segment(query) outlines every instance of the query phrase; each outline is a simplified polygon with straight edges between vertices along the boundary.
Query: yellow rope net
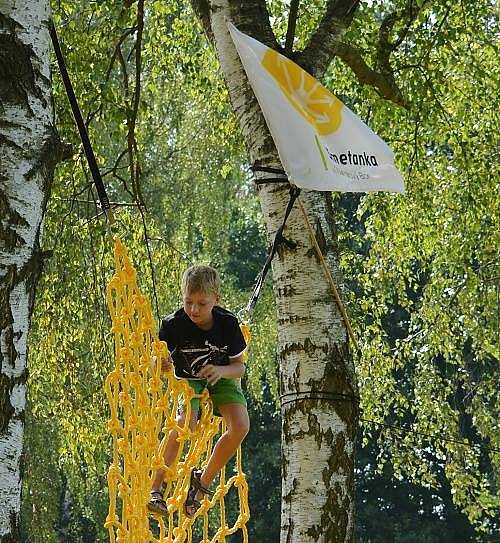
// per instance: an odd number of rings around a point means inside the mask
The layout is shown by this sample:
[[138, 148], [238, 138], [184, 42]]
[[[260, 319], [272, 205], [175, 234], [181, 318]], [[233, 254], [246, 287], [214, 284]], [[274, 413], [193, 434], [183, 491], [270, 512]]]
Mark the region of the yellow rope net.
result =
[[[135, 270], [121, 241], [115, 238], [114, 253], [116, 272], [108, 285], [107, 298], [115, 341], [115, 366], [105, 381], [110, 410], [108, 428], [112, 438], [113, 458], [108, 473], [108, 481], [110, 504], [105, 526], [108, 530], [111, 543], [191, 543], [195, 536], [200, 543], [227, 543], [227, 537], [241, 529], [244, 543], [248, 542], [247, 523], [249, 518], [248, 487], [242, 468], [241, 449], [237, 451], [235, 474], [226, 480], [225, 467], [221, 472], [214, 495], [203, 499], [202, 505], [192, 519], [185, 515], [184, 504], [189, 486], [191, 469], [205, 466], [211, 453], [214, 439], [224, 428], [219, 417], [214, 417], [207, 391], [197, 396], [185, 381], [176, 379], [172, 371], [161, 373], [161, 364], [153, 364], [153, 357], [164, 357], [168, 354], [166, 344], [158, 339], [149, 301], [138, 289]], [[166, 471], [164, 497], [168, 507], [168, 515], [164, 516], [148, 513], [146, 505], [149, 500], [153, 474], [158, 468]], [[168, 435], [172, 429], [177, 430], [180, 445], [176, 460], [169, 466], [164, 465], [163, 454]], [[239, 499], [239, 515], [230, 527], [225, 500], [227, 493], [234, 485]], [[190, 411], [190, 399], [201, 397], [201, 414], [194, 432], [189, 429]], [[180, 426], [176, 421], [179, 404], [186, 407], [185, 425]], [[248, 340], [249, 335], [247, 327], [241, 327]], [[164, 437], [159, 447], [157, 442], [161, 433]], [[217, 530], [210, 525], [217, 521]]]

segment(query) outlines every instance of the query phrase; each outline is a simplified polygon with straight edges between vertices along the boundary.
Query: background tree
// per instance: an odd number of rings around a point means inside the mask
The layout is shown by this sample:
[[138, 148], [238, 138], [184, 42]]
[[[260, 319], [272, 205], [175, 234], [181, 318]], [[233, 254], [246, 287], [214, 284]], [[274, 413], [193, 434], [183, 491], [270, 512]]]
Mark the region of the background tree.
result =
[[47, 24], [50, 18], [49, 3], [45, 0], [19, 2], [6, 0], [0, 3], [0, 215], [0, 339], [1, 361], [0, 384], [0, 541], [17, 541], [19, 536], [19, 514], [21, 495], [21, 464], [23, 443], [27, 372], [26, 368], [28, 334], [35, 293], [44, 257], [39, 245], [39, 237], [55, 166], [61, 156], [61, 148], [54, 126], [49, 67], [49, 38]]

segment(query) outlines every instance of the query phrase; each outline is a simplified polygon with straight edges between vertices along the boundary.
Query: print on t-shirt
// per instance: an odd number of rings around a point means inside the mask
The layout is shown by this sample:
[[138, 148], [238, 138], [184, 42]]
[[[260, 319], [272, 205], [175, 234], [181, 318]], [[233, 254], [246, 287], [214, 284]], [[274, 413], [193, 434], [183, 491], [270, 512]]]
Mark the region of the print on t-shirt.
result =
[[177, 375], [188, 376], [195, 379], [202, 368], [208, 364], [220, 366], [227, 365], [229, 361], [227, 352], [228, 346], [220, 347], [210, 344], [207, 339], [204, 347], [199, 347], [194, 345], [182, 346], [177, 346], [171, 354], [175, 367]]

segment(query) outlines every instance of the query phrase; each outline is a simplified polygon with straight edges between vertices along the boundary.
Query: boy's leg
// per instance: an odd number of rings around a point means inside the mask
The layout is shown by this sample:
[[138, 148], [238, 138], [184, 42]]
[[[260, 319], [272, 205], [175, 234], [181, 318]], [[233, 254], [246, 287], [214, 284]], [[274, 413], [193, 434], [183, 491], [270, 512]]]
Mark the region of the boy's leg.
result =
[[[163, 456], [165, 465], [170, 466], [175, 459], [180, 445], [177, 440], [178, 436], [178, 432], [175, 430], [171, 430], [167, 439], [167, 443], [166, 443]], [[161, 490], [161, 486], [164, 480], [166, 471], [158, 469], [155, 474], [152, 485], [152, 492]], [[197, 422], [198, 413], [198, 409], [192, 409], [190, 422], [189, 425], [191, 430], [194, 430]], [[181, 427], [185, 425], [186, 413], [184, 410], [177, 419], [177, 424]]]
[[[178, 433], [176, 430], [172, 430], [168, 436], [164, 451], [164, 462], [166, 466], [170, 466], [175, 459], [179, 448]], [[197, 396], [191, 399], [191, 417], [189, 425], [190, 429], [194, 431], [197, 421], [200, 401]], [[159, 492], [165, 477], [165, 471], [161, 469], [157, 470], [153, 479], [152, 488], [152, 492]], [[201, 394], [205, 386], [205, 381], [197, 380], [188, 380], [188, 383], [196, 395]], [[184, 409], [177, 419], [177, 423], [180, 427], [184, 426], [186, 417], [186, 412]]]
[[[206, 467], [201, 475], [200, 480], [201, 484], [207, 488], [215, 478], [217, 474], [226, 464], [235, 453], [249, 431], [249, 418], [247, 410], [245, 406], [237, 403], [219, 404], [218, 408], [226, 424], [226, 431], [219, 439], [216, 444]], [[203, 494], [198, 492], [197, 499], [202, 499]]]

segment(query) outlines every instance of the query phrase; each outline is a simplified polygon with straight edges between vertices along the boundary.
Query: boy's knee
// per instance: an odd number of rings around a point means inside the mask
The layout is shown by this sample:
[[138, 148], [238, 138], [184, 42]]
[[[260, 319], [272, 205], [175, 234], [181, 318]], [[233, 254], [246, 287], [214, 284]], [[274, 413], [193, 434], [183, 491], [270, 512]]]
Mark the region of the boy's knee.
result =
[[235, 424], [230, 430], [231, 435], [240, 442], [244, 440], [249, 431], [249, 421], [241, 421], [237, 423], [239, 424]]

